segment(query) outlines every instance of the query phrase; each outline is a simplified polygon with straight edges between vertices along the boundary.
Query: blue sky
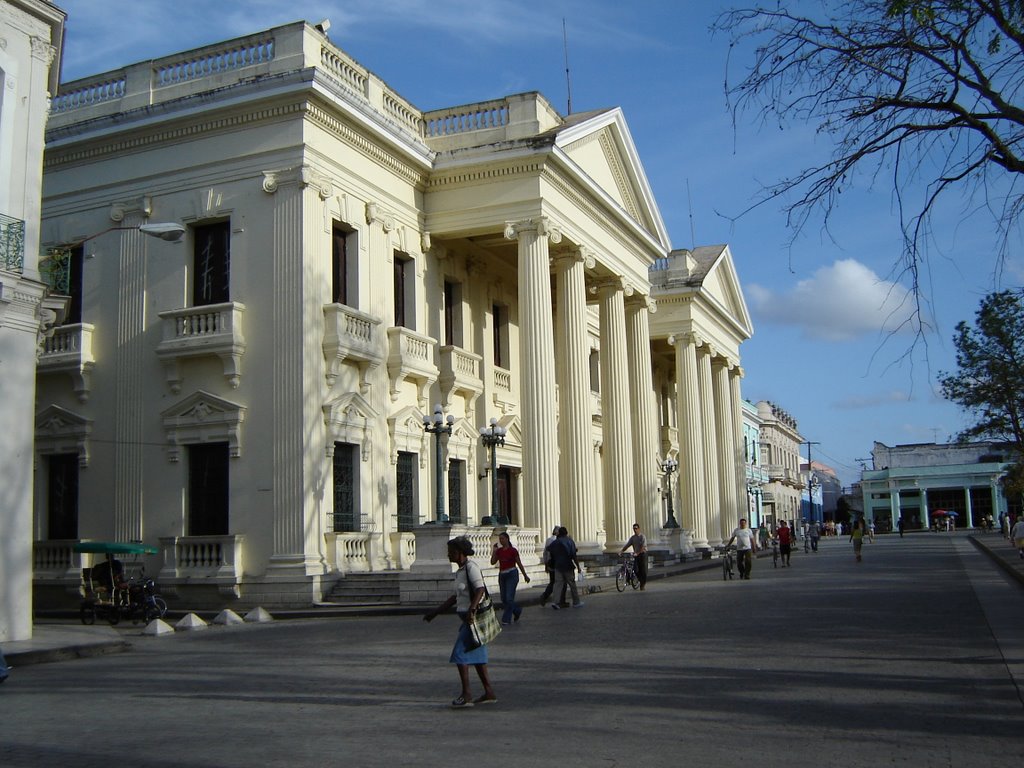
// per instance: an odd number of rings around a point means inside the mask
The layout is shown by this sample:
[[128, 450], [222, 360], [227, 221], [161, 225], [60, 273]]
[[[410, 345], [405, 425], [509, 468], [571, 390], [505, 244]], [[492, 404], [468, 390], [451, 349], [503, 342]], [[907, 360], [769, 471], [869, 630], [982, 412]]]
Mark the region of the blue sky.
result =
[[936, 373], [956, 369], [952, 335], [957, 321], [973, 319], [981, 297], [995, 287], [1024, 284], [1020, 232], [1011, 243], [1011, 260], [999, 276], [995, 273], [993, 225], [985, 212], [967, 208], [966, 201], [950, 200], [933, 226], [924, 281], [927, 298], [927, 345], [913, 347], [906, 332], [888, 333], [906, 309], [907, 288], [892, 271], [901, 253], [901, 237], [887, 175], [857, 177], [839, 204], [827, 232], [814, 220], [795, 241], [777, 202], [747, 212], [764, 185], [829, 155], [831, 145], [808, 125], [766, 125], [754, 114], [733, 125], [723, 90], [727, 69], [733, 79], [741, 76], [751, 53], [708, 31], [717, 14], [731, 5], [710, 0], [545, 0], [327, 0], [287, 3], [270, 0], [177, 0], [173, 3], [125, 3], [121, 0], [57, 0], [69, 14], [63, 68], [66, 81], [297, 20], [331, 19], [330, 39], [423, 110], [485, 100], [523, 91], [541, 91], [563, 114], [568, 106], [563, 21], [566, 29], [573, 112], [612, 106], [622, 107], [675, 248], [729, 243], [756, 331], [742, 349], [744, 398], [772, 400], [792, 414], [805, 438], [816, 442], [812, 458], [834, 466], [846, 486], [855, 480], [876, 439], [889, 445], [947, 439], [967, 424], [958, 408], [940, 399]]

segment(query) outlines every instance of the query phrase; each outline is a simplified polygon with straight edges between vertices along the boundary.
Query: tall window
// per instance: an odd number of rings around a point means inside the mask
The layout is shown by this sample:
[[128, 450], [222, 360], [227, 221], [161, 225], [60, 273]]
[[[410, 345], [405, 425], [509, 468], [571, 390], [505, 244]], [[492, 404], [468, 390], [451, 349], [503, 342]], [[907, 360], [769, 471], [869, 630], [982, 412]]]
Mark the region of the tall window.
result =
[[595, 350], [591, 350], [588, 358], [590, 389], [592, 393], [600, 393], [600, 366], [599, 353]]
[[498, 467], [497, 474], [498, 512], [501, 520], [513, 525], [518, 524], [514, 517], [513, 488], [513, 480], [511, 467]]
[[463, 346], [462, 331], [462, 284], [457, 282], [446, 280], [444, 284], [444, 303], [443, 330], [444, 346]]
[[463, 494], [463, 481], [466, 471], [466, 464], [464, 460], [449, 460], [448, 477], [448, 515], [452, 523], [462, 524], [466, 523]]
[[508, 344], [508, 307], [502, 304], [495, 303], [492, 307], [492, 314], [494, 361], [495, 366], [506, 369], [510, 367]]
[[335, 443], [333, 465], [334, 473], [334, 503], [333, 532], [353, 532], [359, 530], [357, 513], [358, 483], [358, 446], [347, 443]]
[[78, 539], [78, 500], [79, 458], [78, 454], [59, 454], [47, 456], [48, 474], [47, 503], [47, 535], [49, 539]]
[[69, 280], [68, 288], [70, 299], [68, 310], [65, 320], [65, 324], [77, 324], [82, 322], [83, 267], [84, 263], [84, 245], [78, 245], [71, 249], [68, 262]]
[[333, 226], [332, 243], [332, 285], [331, 302], [358, 308], [357, 298], [358, 294], [358, 279], [356, 267], [358, 262], [358, 247], [356, 241], [356, 232], [337, 222]]
[[230, 302], [230, 221], [225, 221], [213, 224], [198, 225], [193, 228], [194, 252], [193, 306], [201, 306]]
[[413, 262], [408, 256], [395, 252], [394, 257], [394, 327], [404, 327], [414, 331], [414, 305], [411, 299], [411, 281], [413, 274]]
[[412, 531], [417, 521], [416, 496], [417, 467], [416, 460], [416, 454], [405, 452], [399, 452], [396, 470], [397, 490], [397, 514], [398, 530], [403, 533]]
[[187, 536], [223, 536], [229, 533], [228, 515], [229, 495], [229, 479], [228, 474], [229, 446], [227, 442], [191, 445], [187, 447], [189, 460]]

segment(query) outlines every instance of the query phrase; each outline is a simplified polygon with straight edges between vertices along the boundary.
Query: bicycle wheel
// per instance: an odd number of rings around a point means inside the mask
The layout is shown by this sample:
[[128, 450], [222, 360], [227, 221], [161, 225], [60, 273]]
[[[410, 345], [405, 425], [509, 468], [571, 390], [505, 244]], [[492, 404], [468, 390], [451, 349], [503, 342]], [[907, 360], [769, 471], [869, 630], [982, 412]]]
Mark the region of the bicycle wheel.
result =
[[732, 577], [730, 564], [727, 556], [723, 561], [722, 568], [723, 566], [723, 580], [727, 580]]
[[636, 591], [639, 587], [639, 580], [638, 576], [635, 571], [630, 571], [629, 578], [629, 582], [631, 587]]
[[624, 592], [626, 585], [626, 576], [622, 567], [616, 572], [616, 587], [619, 593]]
[[95, 607], [90, 603], [82, 603], [80, 607], [80, 618], [83, 625], [91, 625], [95, 624], [96, 618]]

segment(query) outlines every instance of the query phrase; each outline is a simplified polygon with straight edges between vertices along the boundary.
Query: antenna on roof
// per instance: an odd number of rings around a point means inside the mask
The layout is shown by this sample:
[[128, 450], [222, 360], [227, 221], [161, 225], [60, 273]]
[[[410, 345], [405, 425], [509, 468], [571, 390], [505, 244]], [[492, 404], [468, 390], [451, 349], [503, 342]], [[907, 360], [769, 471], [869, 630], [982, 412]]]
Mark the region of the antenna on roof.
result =
[[566, 21], [563, 16], [563, 45], [565, 64], [565, 69], [567, 85], [567, 116], [572, 113], [571, 87], [570, 72], [568, 54], [567, 40]]
[[691, 249], [696, 248], [695, 234], [694, 229], [694, 221], [692, 207], [692, 201], [690, 191], [689, 179], [687, 177], [686, 181], [689, 213], [691, 236]]

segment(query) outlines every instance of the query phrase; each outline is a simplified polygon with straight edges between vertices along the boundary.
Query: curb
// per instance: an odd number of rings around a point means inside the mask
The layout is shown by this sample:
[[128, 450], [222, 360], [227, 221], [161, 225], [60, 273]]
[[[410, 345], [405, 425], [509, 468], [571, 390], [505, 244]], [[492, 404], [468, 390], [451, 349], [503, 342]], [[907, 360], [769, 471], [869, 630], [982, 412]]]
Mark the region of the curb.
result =
[[984, 543], [977, 539], [973, 534], [967, 537], [979, 550], [987, 555], [1006, 573], [1020, 584], [1024, 585], [1024, 570], [1015, 566], [1012, 562], [1009, 562], [1003, 557], [991, 549]]

